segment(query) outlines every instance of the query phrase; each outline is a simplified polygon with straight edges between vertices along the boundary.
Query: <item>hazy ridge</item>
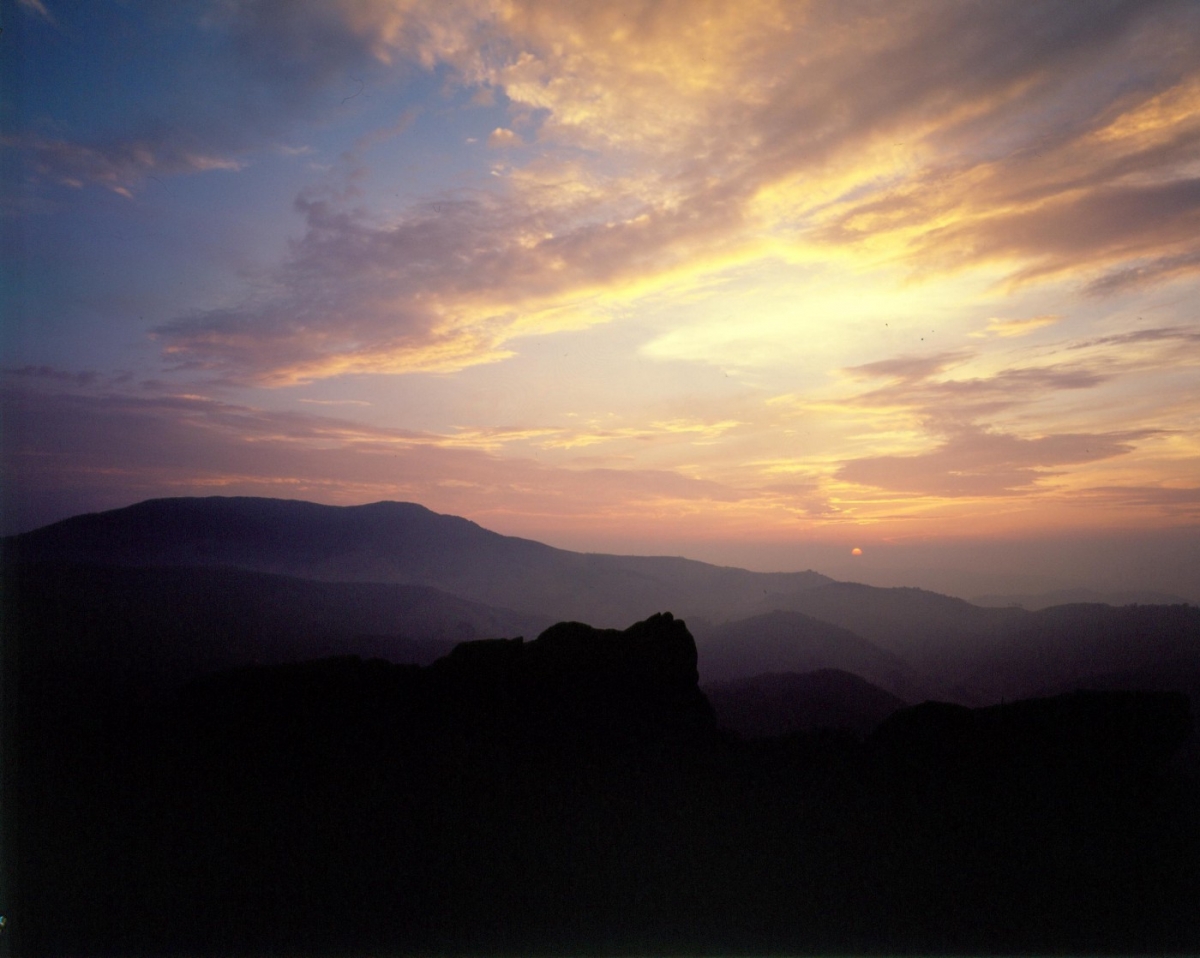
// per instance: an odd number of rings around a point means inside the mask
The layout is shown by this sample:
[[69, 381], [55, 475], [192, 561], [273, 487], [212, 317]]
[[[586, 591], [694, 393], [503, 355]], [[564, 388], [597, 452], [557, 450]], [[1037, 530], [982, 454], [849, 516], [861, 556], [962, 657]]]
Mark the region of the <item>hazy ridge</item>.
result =
[[[583, 621], [599, 627], [623, 627], [666, 609], [689, 622], [699, 647], [703, 680], [713, 682], [769, 672], [804, 672], [827, 668], [848, 670], [913, 702], [932, 696], [974, 705], [1082, 686], [1102, 676], [1154, 672], [1164, 661], [1173, 663], [1156, 684], [1194, 693], [1200, 674], [1200, 609], [1190, 606], [1072, 605], [1045, 609], [987, 608], [917, 588], [881, 588], [832, 580], [815, 572], [762, 574], [674, 557], [639, 557], [576, 553], [497, 534], [459, 517], [440, 515], [409, 502], [337, 507], [287, 500], [212, 497], [154, 500], [111, 512], [81, 516], [2, 541], [9, 564], [54, 563], [63, 571], [34, 577], [48, 609], [82, 611], [81, 600], [126, 603], [142, 619], [158, 607], [158, 621], [168, 621], [171, 601], [200, 612], [180, 617], [187, 624], [224, 616], [221, 627], [205, 626], [209, 646], [227, 645], [219, 660], [231, 665], [264, 654], [266, 662], [333, 652], [379, 655], [398, 661], [415, 661], [412, 642], [448, 642], [472, 638], [536, 634], [553, 621]], [[104, 571], [110, 586], [90, 588], [87, 576], [69, 569], [79, 563], [132, 569], [219, 568], [229, 587], [206, 600], [199, 592], [207, 574], [144, 573]], [[238, 573], [290, 576], [290, 580], [238, 579]]]

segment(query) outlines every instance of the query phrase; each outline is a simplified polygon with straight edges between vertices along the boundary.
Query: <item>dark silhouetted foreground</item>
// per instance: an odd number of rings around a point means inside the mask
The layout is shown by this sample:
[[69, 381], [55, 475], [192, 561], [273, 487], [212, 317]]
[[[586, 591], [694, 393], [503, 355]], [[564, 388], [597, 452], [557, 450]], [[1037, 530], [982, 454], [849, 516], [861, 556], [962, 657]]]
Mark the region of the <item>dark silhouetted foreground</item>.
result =
[[1196, 784], [1173, 759], [1192, 731], [1186, 696], [1175, 693], [1078, 693], [981, 709], [931, 703], [897, 711], [865, 739], [848, 732], [815, 731], [748, 743], [722, 734], [697, 683], [696, 647], [683, 622], [665, 613], [618, 633], [562, 622], [533, 640], [468, 642], [426, 668], [349, 657], [222, 671], [167, 690], [128, 682], [114, 701], [112, 679], [41, 656], [35, 634], [6, 649], [8, 728], [18, 742], [5, 778], [10, 819], [13, 949], [20, 955], [697, 953], [842, 951], [1159, 952], [1200, 949], [1200, 818]]

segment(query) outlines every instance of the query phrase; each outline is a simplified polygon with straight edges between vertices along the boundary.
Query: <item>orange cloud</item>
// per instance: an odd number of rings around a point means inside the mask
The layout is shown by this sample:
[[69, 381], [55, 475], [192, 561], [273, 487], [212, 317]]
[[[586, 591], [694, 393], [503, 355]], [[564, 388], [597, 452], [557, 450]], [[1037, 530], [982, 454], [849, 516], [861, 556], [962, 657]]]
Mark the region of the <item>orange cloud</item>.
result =
[[1036, 330], [1056, 323], [1063, 318], [1059, 315], [1050, 314], [1022, 319], [1008, 319], [994, 318], [989, 320], [986, 331], [1002, 337], [1017, 337], [1026, 335]]
[[487, 142], [488, 146], [495, 148], [500, 148], [513, 146], [520, 144], [520, 138], [511, 129], [503, 128], [495, 128], [489, 136]]

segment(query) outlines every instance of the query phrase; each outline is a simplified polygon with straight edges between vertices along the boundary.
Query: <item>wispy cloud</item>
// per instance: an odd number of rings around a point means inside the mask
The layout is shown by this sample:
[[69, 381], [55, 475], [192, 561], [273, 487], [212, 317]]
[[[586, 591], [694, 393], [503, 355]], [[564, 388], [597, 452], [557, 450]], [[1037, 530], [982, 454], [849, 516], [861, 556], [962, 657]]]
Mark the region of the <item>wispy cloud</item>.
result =
[[[263, 76], [292, 79], [303, 89], [330, 82], [352, 63], [370, 61], [376, 70], [441, 66], [462, 88], [504, 92], [513, 122], [492, 132], [493, 146], [533, 137], [534, 157], [488, 193], [431, 200], [387, 224], [327, 201], [306, 206], [308, 232], [278, 271], [275, 290], [252, 303], [179, 318], [158, 330], [172, 357], [235, 379], [287, 384], [354, 371], [401, 372], [458, 369], [507, 357], [516, 337], [604, 320], [605, 311], [587, 306], [594, 297], [629, 297], [781, 248], [872, 250], [916, 275], [1000, 263], [1014, 283], [1078, 273], [1093, 294], [1192, 273], [1200, 203], [1194, 171], [1200, 125], [1189, 105], [1200, 74], [1199, 13], [1189, 4], [1116, 2], [1095, 6], [995, 2], [985, 7], [916, 3], [877, 17], [857, 3], [715, 5], [617, 3], [586, 7], [528, 1], [510, 4], [290, 4], [245, 0], [225, 6], [220, 23]], [[992, 326], [995, 334], [1014, 335], [1036, 328], [1033, 319]]]
[[956, 430], [1019, 405], [1029, 405], [1047, 396], [1066, 390], [1084, 390], [1096, 387], [1111, 379], [1113, 372], [1082, 364], [1029, 365], [1007, 368], [989, 375], [943, 376], [953, 362], [967, 359], [969, 354], [944, 355], [926, 358], [902, 358], [869, 364], [848, 370], [851, 374], [889, 380], [885, 384], [844, 398], [841, 402], [848, 407], [910, 411], [930, 430]]
[[199, 143], [194, 150], [179, 141], [178, 131], [166, 130], [159, 135], [89, 145], [32, 134], [19, 134], [0, 138], [0, 145], [25, 152], [33, 173], [64, 186], [78, 188], [88, 185], [101, 186], [127, 197], [132, 197], [131, 191], [150, 177], [214, 171], [238, 171], [243, 163], [237, 158], [204, 153]]
[[1086, 294], [1101, 297], [1143, 288], [1171, 280], [1196, 274], [1200, 269], [1200, 251], [1191, 251], [1169, 256], [1162, 256], [1114, 268], [1088, 283], [1083, 290]]
[[436, 434], [366, 426], [349, 420], [303, 413], [273, 412], [250, 406], [155, 390], [135, 392], [10, 387], [0, 391], [6, 422], [12, 424], [6, 439], [7, 494], [18, 523], [21, 511], [57, 508], [64, 515], [76, 502], [91, 510], [150, 496], [212, 493], [277, 495], [346, 503], [377, 499], [409, 499], [448, 511], [472, 515], [486, 502], [491, 509], [563, 517], [611, 516], [634, 522], [639, 513], [672, 504], [731, 504], [752, 497], [753, 493], [666, 469], [561, 468], [529, 458], [504, 458]]
[[928, 453], [905, 456], [890, 455], [866, 457], [845, 462], [835, 474], [838, 479], [888, 490], [928, 497], [976, 497], [1009, 495], [1027, 489], [1042, 480], [1058, 475], [1054, 468], [1093, 462], [1133, 451], [1133, 441], [1148, 436], [1147, 432], [1078, 435], [1060, 434], [1030, 439], [964, 427]]
[[1063, 316], [1051, 314], [1020, 319], [1010, 319], [994, 318], [989, 320], [986, 328], [987, 332], [1006, 338], [1024, 336], [1038, 329], [1055, 324], [1061, 320]]
[[340, 405], [363, 406], [368, 406], [372, 405], [369, 401], [350, 399], [325, 399], [299, 398], [297, 402], [306, 404], [336, 406]]
[[20, 6], [36, 15], [46, 22], [55, 25], [56, 20], [41, 0], [18, 0]]
[[195, 368], [212, 370], [229, 379], [288, 384], [353, 372], [451, 371], [509, 356], [508, 344], [515, 336], [581, 327], [607, 318], [596, 302], [628, 295], [624, 285], [687, 267], [705, 215], [716, 232], [721, 216], [684, 209], [651, 208], [632, 221], [591, 222], [596, 200], [567, 184], [539, 181], [518, 184], [504, 195], [480, 194], [431, 202], [413, 208], [396, 223], [377, 223], [361, 210], [345, 210], [326, 199], [299, 198], [296, 205], [306, 217], [307, 230], [266, 289], [245, 306], [216, 309], [177, 319], [156, 329], [168, 355]]
[[1200, 486], [1100, 486], [1081, 489], [1076, 493], [1095, 505], [1111, 509], [1127, 509], [1131, 507], [1149, 506], [1166, 512], [1179, 519], [1200, 522]]
[[[1138, 351], [1172, 349], [1196, 334], [1184, 328], [1160, 328], [1045, 346], [1042, 350], [1025, 350], [1022, 363], [981, 374], [977, 369], [984, 358], [970, 353], [946, 353], [923, 357], [898, 357], [845, 370], [856, 381], [882, 380], [882, 384], [821, 401], [827, 416], [873, 416], [876, 432], [871, 445], [882, 451], [844, 457], [833, 470], [831, 480], [916, 497], [932, 507], [941, 499], [1015, 497], [1034, 501], [1063, 487], [1067, 476], [1073, 488], [1082, 488], [1094, 464], [1131, 455], [1168, 434], [1195, 403], [1160, 402], [1157, 416], [1142, 407], [1129, 417], [1142, 426], [1114, 428], [1124, 418], [1101, 406], [1099, 415], [1087, 416], [1085, 402], [1069, 418], [1061, 411], [1068, 395], [1109, 389], [1118, 394], [1162, 367], [1161, 357]], [[1175, 492], [1161, 498], [1128, 496], [1112, 500], [1123, 508], [1171, 504]], [[1065, 421], [1088, 422], [1101, 427], [1071, 432], [1062, 428]], [[1183, 462], [1190, 454], [1183, 448], [1171, 455]], [[1167, 479], [1175, 470], [1160, 466], [1157, 470]], [[1143, 460], [1159, 455], [1146, 451]]]

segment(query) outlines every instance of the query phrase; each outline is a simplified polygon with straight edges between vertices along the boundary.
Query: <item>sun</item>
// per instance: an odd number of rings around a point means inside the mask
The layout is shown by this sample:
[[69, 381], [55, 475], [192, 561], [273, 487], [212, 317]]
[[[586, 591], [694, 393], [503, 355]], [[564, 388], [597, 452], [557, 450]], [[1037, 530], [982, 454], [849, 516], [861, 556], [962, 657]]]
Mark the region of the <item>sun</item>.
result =
[[854, 547], [851, 551], [851, 555], [856, 557], [862, 555], [863, 553], [862, 549], [858, 547]]

